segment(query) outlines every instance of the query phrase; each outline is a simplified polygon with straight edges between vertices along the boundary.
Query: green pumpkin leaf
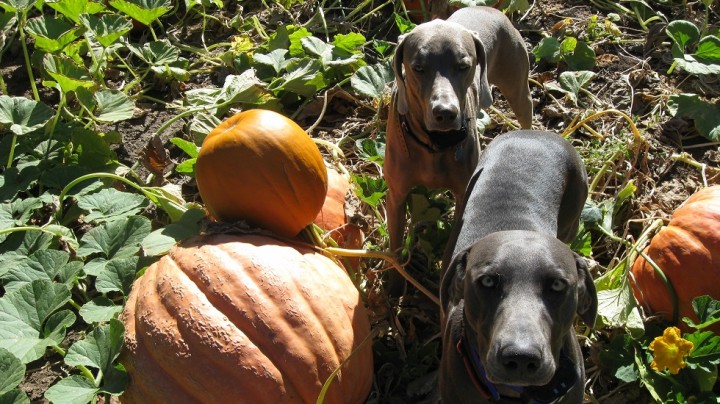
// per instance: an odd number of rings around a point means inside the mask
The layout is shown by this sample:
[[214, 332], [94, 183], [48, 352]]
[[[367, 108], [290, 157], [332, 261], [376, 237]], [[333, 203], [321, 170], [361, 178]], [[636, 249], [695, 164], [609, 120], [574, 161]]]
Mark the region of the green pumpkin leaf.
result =
[[706, 64], [720, 64], [720, 37], [709, 35], [702, 38], [698, 44], [697, 50], [694, 52], [693, 56], [699, 61]]
[[207, 216], [202, 208], [193, 208], [184, 213], [178, 221], [160, 229], [154, 231], [143, 240], [142, 245], [145, 255], [150, 256], [157, 256], [165, 254], [175, 245], [181, 241], [189, 238], [200, 233], [200, 221]]
[[45, 393], [44, 397], [54, 404], [70, 404], [87, 403], [91, 402], [99, 391], [92, 381], [80, 375], [72, 375], [63, 379], [50, 387]]
[[80, 20], [84, 26], [88, 29], [103, 47], [108, 47], [114, 43], [133, 28], [131, 21], [128, 20], [117, 14], [104, 14], [100, 17], [90, 14], [81, 14]]
[[96, 108], [93, 112], [97, 120], [101, 122], [112, 123], [118, 122], [130, 119], [134, 116], [135, 104], [125, 93], [115, 90], [102, 90], [94, 94], [96, 104]]
[[28, 11], [32, 8], [35, 3], [35, 0], [0, 0], [0, 6], [8, 12], [16, 13], [19, 12]]
[[697, 43], [700, 38], [700, 31], [696, 25], [691, 22], [683, 20], [677, 20], [669, 23], [666, 28], [666, 33], [670, 38], [678, 47], [684, 53], [690, 45]]
[[18, 289], [26, 284], [36, 280], [42, 280], [53, 281], [63, 266], [68, 263], [70, 256], [68, 253], [60, 250], [40, 250], [32, 254], [25, 259], [20, 261], [18, 265], [2, 277], [4, 281], [4, 287], [7, 292]]
[[355, 92], [361, 95], [377, 100], [381, 100], [388, 85], [394, 80], [394, 75], [388, 61], [371, 66], [363, 66], [359, 68], [351, 78], [351, 85]]
[[533, 53], [535, 57], [536, 63], [543, 59], [549, 62], [554, 64], [559, 62], [562, 56], [560, 42], [557, 38], [552, 37], [548, 37], [542, 39], [533, 49]]
[[172, 9], [172, 2], [169, 0], [110, 0], [110, 5], [115, 8], [147, 26]]
[[670, 96], [668, 103], [668, 109], [673, 116], [688, 118], [694, 121], [695, 127], [702, 136], [711, 141], [720, 141], [720, 104], [705, 102], [697, 94], [679, 94]]
[[67, 21], [49, 16], [42, 16], [28, 20], [26, 27], [27, 32], [34, 38], [36, 47], [47, 52], [55, 52], [63, 49], [80, 36], [80, 29], [76, 26], [67, 22]]
[[102, 296], [98, 296], [91, 301], [82, 306], [79, 312], [80, 315], [86, 323], [90, 324], [95, 323], [104, 323], [116, 318], [118, 314], [122, 312], [123, 306], [114, 304], [113, 301], [106, 297]]
[[119, 191], [113, 188], [106, 188], [97, 192], [76, 197], [77, 199], [78, 207], [90, 213], [85, 218], [86, 222], [97, 223], [111, 222], [117, 220], [125, 219], [138, 213], [146, 206], [147, 200], [144, 196], [139, 194]]
[[96, 327], [87, 335], [85, 339], [75, 342], [68, 350], [64, 359], [66, 364], [70, 366], [83, 366], [96, 368], [100, 370], [104, 373], [108, 373], [113, 367], [113, 362], [119, 355], [122, 347], [124, 330], [123, 324], [119, 320], [111, 319], [107, 325]]
[[594, 51], [590, 45], [583, 41], [578, 41], [574, 38], [568, 38], [561, 43], [563, 61], [564, 60], [570, 69], [578, 71], [583, 70], [592, 70], [596, 61], [596, 56]]
[[0, 300], [0, 348], [5, 348], [24, 362], [28, 363], [41, 357], [45, 352], [47, 346], [57, 344], [56, 340], [46, 340], [42, 334], [43, 324], [50, 315], [68, 302], [71, 298], [70, 291], [63, 285], [44, 280], [36, 280], [24, 285], [20, 288], [6, 293]]
[[16, 388], [24, 379], [26, 368], [22, 361], [6, 349], [0, 348], [0, 398], [4, 394], [9, 392]]
[[59, 56], [48, 54], [43, 58], [43, 64], [48, 74], [56, 81], [60, 88], [64, 93], [68, 93], [82, 87], [83, 88], [90, 89], [96, 85], [90, 76], [89, 72], [83, 67], [77, 64], [73, 59], [63, 56]]
[[78, 257], [86, 257], [92, 254], [99, 254], [103, 259], [124, 258], [128, 258], [133, 256], [139, 252], [142, 240], [150, 233], [151, 225], [150, 220], [142, 216], [132, 216], [127, 218], [103, 224], [102, 226], [96, 227], [87, 232], [80, 240], [80, 247], [77, 252]]
[[118, 291], [127, 296], [136, 277], [138, 261], [139, 257], [135, 256], [128, 258], [117, 258], [109, 261], [102, 272], [97, 275], [95, 285], [97, 290], [102, 293]]
[[9, 126], [10, 131], [17, 135], [24, 135], [34, 131], [45, 126], [50, 119], [54, 116], [54, 111], [45, 104], [22, 97], [11, 97], [0, 94], [0, 126]]
[[276, 49], [267, 54], [257, 53], [253, 54], [253, 59], [255, 63], [271, 66], [274, 70], [278, 74], [283, 71], [289, 62], [289, 60], [285, 57], [288, 52], [286, 49]]
[[94, 14], [102, 12], [106, 10], [105, 6], [101, 3], [87, 0], [45, 0], [45, 3], [53, 9], [60, 13], [71, 20], [75, 23], [80, 23], [80, 14]]
[[67, 328], [72, 326], [75, 322], [77, 317], [71, 310], [63, 310], [52, 314], [54, 315], [49, 316], [43, 328], [43, 334], [48, 341], [52, 341], [54, 345], [60, 345], [65, 338]]

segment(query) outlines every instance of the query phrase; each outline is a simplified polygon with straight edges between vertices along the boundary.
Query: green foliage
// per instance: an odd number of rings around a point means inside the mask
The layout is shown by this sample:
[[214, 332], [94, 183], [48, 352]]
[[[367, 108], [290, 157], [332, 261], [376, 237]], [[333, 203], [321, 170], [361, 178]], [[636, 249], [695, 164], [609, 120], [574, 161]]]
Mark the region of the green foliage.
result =
[[691, 74], [704, 75], [715, 75], [720, 74], [720, 38], [713, 35], [703, 35], [700, 30], [694, 23], [683, 20], [677, 20], [669, 23], [666, 28], [666, 32], [672, 43], [671, 49], [674, 60], [673, 64], [668, 71], [668, 74], [672, 72], [676, 66]]
[[720, 141], [720, 104], [703, 101], [697, 94], [679, 94], [670, 96], [668, 103], [668, 108], [673, 116], [688, 118], [693, 120], [695, 127], [702, 136], [711, 141]]

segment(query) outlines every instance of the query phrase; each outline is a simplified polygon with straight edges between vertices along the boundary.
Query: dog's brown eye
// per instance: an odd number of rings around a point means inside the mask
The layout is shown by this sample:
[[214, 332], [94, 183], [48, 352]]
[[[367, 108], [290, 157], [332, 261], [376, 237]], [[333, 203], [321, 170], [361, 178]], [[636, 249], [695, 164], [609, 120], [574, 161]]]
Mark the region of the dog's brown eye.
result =
[[466, 70], [470, 68], [470, 65], [465, 63], [464, 63], [457, 65], [458, 70]]
[[423, 72], [423, 67], [420, 65], [412, 65], [412, 69], [416, 72], [421, 73]]
[[486, 276], [482, 276], [479, 280], [479, 283], [484, 287], [488, 288], [492, 288], [496, 286], [497, 282], [497, 280], [493, 277], [488, 275], [484, 275]]
[[564, 290], [567, 286], [566, 282], [563, 280], [559, 279], [555, 279], [552, 283], [551, 285], [551, 289], [556, 292], [560, 292]]

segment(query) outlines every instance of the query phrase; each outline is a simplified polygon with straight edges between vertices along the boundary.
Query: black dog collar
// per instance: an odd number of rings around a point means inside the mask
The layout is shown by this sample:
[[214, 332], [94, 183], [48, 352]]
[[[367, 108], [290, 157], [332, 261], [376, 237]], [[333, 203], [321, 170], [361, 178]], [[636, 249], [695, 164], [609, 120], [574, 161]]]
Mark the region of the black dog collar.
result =
[[576, 366], [562, 348], [560, 355], [560, 365], [549, 383], [543, 386], [531, 386], [527, 387], [511, 386], [505, 386], [519, 394], [519, 397], [510, 397], [501, 395], [496, 386], [487, 379], [485, 370], [480, 360], [479, 354], [473, 344], [467, 342], [467, 338], [465, 330], [463, 312], [463, 318], [461, 326], [461, 334], [456, 344], [457, 351], [461, 356], [469, 376], [483, 398], [488, 401], [512, 401], [536, 404], [551, 404], [563, 397], [575, 384], [579, 378]]
[[470, 119], [465, 117], [462, 120], [462, 125], [460, 129], [451, 131], [442, 131], [426, 132], [429, 139], [430, 143], [425, 142], [418, 137], [415, 133], [410, 130], [406, 115], [399, 115], [401, 127], [405, 135], [413, 139], [419, 144], [428, 150], [433, 153], [445, 151], [461, 143], [469, 134], [467, 123]]

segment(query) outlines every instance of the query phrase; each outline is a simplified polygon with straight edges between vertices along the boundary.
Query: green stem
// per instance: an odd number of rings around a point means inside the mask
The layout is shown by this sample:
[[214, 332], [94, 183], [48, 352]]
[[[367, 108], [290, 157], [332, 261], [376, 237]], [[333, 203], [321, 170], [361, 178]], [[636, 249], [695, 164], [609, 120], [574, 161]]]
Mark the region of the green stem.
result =
[[50, 234], [54, 236], [57, 234], [49, 231], [48, 231], [41, 227], [33, 226], [21, 226], [19, 227], [15, 227], [4, 229], [0, 229], [0, 235], [3, 235], [17, 232], [26, 231], [39, 231], [45, 233]]
[[63, 214], [63, 201], [67, 193], [75, 186], [80, 183], [90, 179], [101, 178], [108, 178], [123, 182], [139, 191], [146, 197], [152, 201], [155, 195], [149, 193], [141, 186], [130, 180], [118, 175], [109, 173], [92, 173], [79, 177], [71, 182], [63, 189], [58, 197], [59, 204], [56, 218], [59, 222]]
[[613, 165], [615, 160], [621, 156], [622, 152], [618, 151], [613, 154], [613, 156], [609, 160], [605, 162], [593, 179], [589, 186], [588, 194], [592, 194], [596, 189], [599, 181], [607, 170]]
[[24, 30], [27, 17], [27, 11], [23, 10], [20, 14], [20, 18], [18, 26], [19, 35], [25, 61], [26, 67], [32, 90], [35, 101], [40, 102], [40, 98], [35, 82], [31, 63], [26, 41], [25, 32]]
[[12, 167], [12, 163], [14, 158], [14, 151], [16, 146], [17, 140], [17, 134], [13, 133], [13, 137], [12, 137], [9, 155], [8, 157], [7, 168], [8, 169]]
[[4, 80], [2, 76], [0, 76], [0, 92], [2, 92], [4, 94], [8, 95], [8, 92], [7, 87]]

